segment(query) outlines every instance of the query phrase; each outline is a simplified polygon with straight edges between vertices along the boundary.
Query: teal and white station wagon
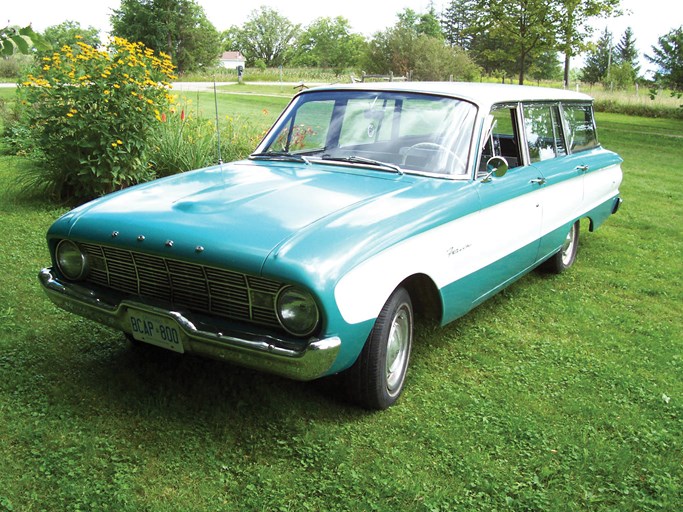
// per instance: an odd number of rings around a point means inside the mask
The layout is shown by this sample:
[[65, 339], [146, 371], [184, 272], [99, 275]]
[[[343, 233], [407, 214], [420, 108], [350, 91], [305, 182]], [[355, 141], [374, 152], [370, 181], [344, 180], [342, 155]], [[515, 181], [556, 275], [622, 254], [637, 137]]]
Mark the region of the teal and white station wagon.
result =
[[200, 354], [303, 381], [338, 374], [345, 390], [360, 406], [381, 410], [393, 404], [402, 392], [410, 358], [415, 318], [426, 317], [447, 325], [537, 266], [559, 273], [574, 264], [579, 240], [579, 220], [587, 218], [592, 232], [620, 207], [621, 157], [598, 144], [591, 97], [567, 91], [536, 87], [455, 83], [391, 83], [341, 85], [310, 89], [297, 94], [249, 159], [188, 172], [133, 187], [87, 203], [58, 219], [46, 234], [53, 263], [38, 275], [49, 298], [60, 307], [124, 332], [130, 339], [175, 351]]

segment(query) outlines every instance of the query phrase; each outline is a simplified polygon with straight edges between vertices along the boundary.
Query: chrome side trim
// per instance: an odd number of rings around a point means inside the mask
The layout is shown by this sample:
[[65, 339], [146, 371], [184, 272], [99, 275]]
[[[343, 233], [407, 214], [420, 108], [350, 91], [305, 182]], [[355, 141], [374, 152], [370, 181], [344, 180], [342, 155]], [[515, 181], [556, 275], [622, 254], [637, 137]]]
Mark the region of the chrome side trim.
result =
[[39, 280], [45, 292], [55, 305], [63, 309], [132, 335], [131, 327], [126, 320], [128, 310], [138, 310], [173, 319], [177, 324], [181, 333], [183, 347], [186, 351], [297, 380], [310, 380], [323, 376], [332, 366], [340, 349], [341, 341], [338, 337], [315, 339], [298, 348], [290, 341], [266, 335], [234, 330], [222, 329], [198, 315], [170, 310], [157, 306], [130, 300], [118, 300], [95, 291], [80, 284], [68, 282], [58, 278], [52, 268], [45, 268], [39, 272]]

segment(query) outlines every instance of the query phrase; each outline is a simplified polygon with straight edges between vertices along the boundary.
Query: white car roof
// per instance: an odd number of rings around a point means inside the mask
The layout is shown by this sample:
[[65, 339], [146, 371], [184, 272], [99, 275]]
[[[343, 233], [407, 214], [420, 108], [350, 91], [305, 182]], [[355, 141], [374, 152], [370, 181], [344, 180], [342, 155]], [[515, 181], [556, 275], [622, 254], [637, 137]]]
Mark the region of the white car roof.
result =
[[449, 82], [387, 82], [383, 83], [367, 83], [345, 84], [318, 87], [310, 90], [358, 90], [427, 93], [454, 97], [468, 100], [478, 105], [487, 111], [493, 104], [526, 101], [574, 101], [591, 102], [592, 98], [588, 95], [567, 90], [545, 87], [509, 85], [489, 83]]

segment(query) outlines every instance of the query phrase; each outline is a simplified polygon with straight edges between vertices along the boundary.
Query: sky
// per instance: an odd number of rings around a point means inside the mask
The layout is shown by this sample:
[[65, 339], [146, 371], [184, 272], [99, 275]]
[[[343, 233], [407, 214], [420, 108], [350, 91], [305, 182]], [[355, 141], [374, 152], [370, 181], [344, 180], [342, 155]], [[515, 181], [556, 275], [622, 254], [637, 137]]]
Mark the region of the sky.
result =
[[[317, 0], [265, 0], [234, 2], [223, 0], [196, 0], [204, 9], [208, 18], [220, 32], [234, 25], [241, 26], [248, 18], [251, 12], [263, 5], [268, 5], [295, 23], [306, 25], [319, 17], [332, 17], [341, 16], [348, 19], [354, 31], [369, 36], [396, 23], [396, 14], [407, 7], [419, 12], [426, 12], [432, 2], [437, 12], [441, 12], [450, 1], [408, 0], [344, 0], [339, 3]], [[120, 0], [43, 0], [15, 1], [3, 0], [3, 5], [0, 9], [0, 27], [10, 24], [24, 26], [30, 24], [39, 31], [67, 20], [77, 21], [85, 28], [92, 26], [99, 29], [103, 38], [110, 29], [109, 15], [120, 6]], [[648, 68], [648, 63], [642, 59], [642, 53], [651, 53], [651, 46], [656, 44], [659, 37], [673, 28], [683, 25], [683, 4], [678, 0], [622, 0], [621, 4], [627, 14], [618, 18], [600, 19], [592, 23], [596, 30], [595, 39], [607, 26], [613, 34], [616, 44], [627, 27], [631, 25], [641, 57], [643, 69]]]

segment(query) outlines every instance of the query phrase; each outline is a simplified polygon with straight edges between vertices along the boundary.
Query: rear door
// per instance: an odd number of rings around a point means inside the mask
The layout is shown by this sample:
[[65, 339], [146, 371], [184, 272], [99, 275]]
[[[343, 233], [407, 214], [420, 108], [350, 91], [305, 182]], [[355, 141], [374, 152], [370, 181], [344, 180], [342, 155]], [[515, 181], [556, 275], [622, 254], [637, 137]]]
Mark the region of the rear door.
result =
[[537, 185], [544, 204], [541, 225], [541, 237], [537, 259], [543, 259], [557, 250], [564, 240], [569, 229], [569, 225], [579, 213], [583, 201], [584, 185], [584, 169], [581, 162], [568, 155], [567, 144], [563, 127], [559, 103], [524, 104], [523, 111], [523, 118], [526, 146], [531, 166], [537, 171], [538, 179]]

